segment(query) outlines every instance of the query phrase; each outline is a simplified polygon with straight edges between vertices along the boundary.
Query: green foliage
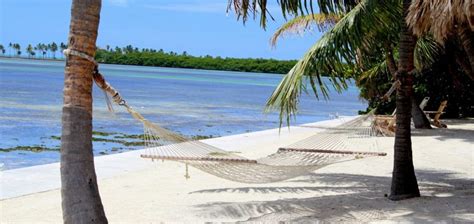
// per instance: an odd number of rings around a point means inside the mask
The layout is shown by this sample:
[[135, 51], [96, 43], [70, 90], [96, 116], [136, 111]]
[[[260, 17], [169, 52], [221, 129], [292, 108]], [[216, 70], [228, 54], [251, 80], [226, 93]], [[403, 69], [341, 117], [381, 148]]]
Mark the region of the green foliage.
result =
[[[314, 14], [314, 10], [317, 5], [321, 13], [328, 14], [328, 13], [345, 14], [354, 8], [359, 2], [359, 0], [319, 0], [313, 4], [313, 1], [301, 0], [278, 0], [282, 13], [285, 18], [289, 15], [295, 16], [309, 14]], [[234, 11], [238, 19], [241, 19], [245, 23], [249, 17], [253, 17], [254, 19], [260, 16], [260, 25], [265, 29], [268, 16], [273, 20], [270, 12], [267, 7], [268, 0], [228, 0], [228, 11]]]
[[98, 62], [110, 64], [120, 64], [146, 66], [172, 67], [183, 68], [234, 71], [251, 72], [274, 73], [282, 74], [286, 73], [295, 65], [296, 61], [292, 60], [287, 61], [283, 61], [271, 59], [253, 59], [249, 58], [245, 59], [230, 58], [226, 58], [207, 56], [196, 57], [190, 55], [186, 52], [179, 54], [172, 52], [167, 53], [162, 50], [157, 51], [153, 49], [137, 49], [129, 45], [123, 48], [117, 47], [113, 49], [109, 47], [109, 50], [105, 49], [97, 49], [95, 58]]
[[399, 0], [392, 0], [383, 2], [375, 0], [364, 0], [354, 6], [342, 7], [338, 7], [337, 4], [332, 6], [329, 5], [327, 9], [331, 11], [341, 12], [347, 9], [351, 9], [327, 32], [318, 41], [297, 63], [284, 78], [275, 90], [267, 103], [268, 110], [277, 109], [280, 113], [280, 121], [286, 120], [288, 124], [291, 118], [297, 113], [298, 105], [298, 99], [301, 93], [307, 89], [305, 80], [309, 79], [310, 86], [318, 99], [321, 94], [324, 98], [328, 98], [328, 87], [321, 81], [321, 76], [328, 76], [334, 89], [339, 92], [347, 87], [346, 78], [357, 78], [361, 72], [375, 64], [381, 63], [379, 61], [374, 63], [374, 58], [381, 58], [374, 53], [379, 51], [384, 40], [392, 41], [398, 35], [390, 35], [393, 33], [397, 34], [399, 29], [399, 23], [394, 23], [401, 15], [401, 5]]
[[456, 61], [458, 56], [457, 52], [461, 45], [454, 40], [451, 39], [446, 41], [446, 45], [444, 51], [437, 57], [432, 65], [423, 69], [415, 75], [414, 84], [414, 93], [419, 103], [422, 98], [427, 96], [430, 97], [426, 110], [434, 111], [438, 109], [440, 102], [444, 100], [448, 100], [448, 104], [443, 118], [474, 117], [474, 109], [473, 105], [474, 99], [474, 80], [470, 79], [459, 66]]

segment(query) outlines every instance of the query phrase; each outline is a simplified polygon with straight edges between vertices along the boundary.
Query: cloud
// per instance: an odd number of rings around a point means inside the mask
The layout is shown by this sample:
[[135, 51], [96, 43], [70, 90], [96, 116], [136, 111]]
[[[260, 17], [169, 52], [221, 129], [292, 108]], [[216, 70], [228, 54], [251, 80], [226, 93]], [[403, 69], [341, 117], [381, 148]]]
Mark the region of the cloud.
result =
[[202, 2], [178, 3], [158, 4], [160, 5], [155, 4], [151, 5], [151, 4], [144, 5], [144, 7], [152, 9], [181, 12], [205, 13], [225, 13], [227, 8], [227, 3], [224, 1], [220, 2], [208, 3]]
[[127, 0], [108, 0], [108, 2], [112, 5], [121, 7], [125, 7], [128, 6], [129, 1]]

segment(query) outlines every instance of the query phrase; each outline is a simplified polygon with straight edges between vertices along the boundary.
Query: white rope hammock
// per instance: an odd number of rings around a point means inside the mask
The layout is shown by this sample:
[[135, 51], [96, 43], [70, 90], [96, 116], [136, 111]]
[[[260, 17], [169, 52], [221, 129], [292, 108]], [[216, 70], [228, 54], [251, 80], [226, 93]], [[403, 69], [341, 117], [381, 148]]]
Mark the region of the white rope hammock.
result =
[[[184, 140], [182, 142], [169, 144], [169, 139], [158, 136], [174, 136], [160, 127], [146, 122], [145, 126], [146, 146], [145, 152], [141, 157], [156, 160], [171, 160], [181, 162], [221, 178], [233, 181], [247, 183], [267, 183], [281, 181], [307, 174], [313, 171], [331, 164], [357, 159], [369, 156], [382, 156], [386, 154], [376, 152], [376, 133], [372, 127], [372, 115], [364, 115], [336, 127], [328, 129], [286, 147], [280, 148], [277, 152], [265, 157], [257, 159], [249, 159], [215, 147], [200, 141]], [[190, 177], [187, 172], [185, 177]]]
[[188, 169], [189, 165], [208, 173], [228, 180], [247, 183], [265, 183], [281, 181], [307, 174], [315, 170], [331, 164], [360, 158], [368, 156], [383, 156], [387, 154], [376, 152], [376, 133], [372, 126], [373, 114], [364, 115], [350, 121], [316, 134], [308, 138], [283, 148], [272, 154], [259, 159], [249, 159], [196, 140], [192, 140], [150, 122], [126, 103], [120, 95], [103, 77], [98, 70], [98, 63], [89, 55], [72, 49], [68, 49], [63, 52], [68, 57], [72, 55], [86, 59], [95, 64], [93, 75], [95, 83], [116, 103], [125, 107], [134, 118], [143, 123], [146, 149], [143, 158], [178, 161], [186, 164], [186, 177], [189, 178]]

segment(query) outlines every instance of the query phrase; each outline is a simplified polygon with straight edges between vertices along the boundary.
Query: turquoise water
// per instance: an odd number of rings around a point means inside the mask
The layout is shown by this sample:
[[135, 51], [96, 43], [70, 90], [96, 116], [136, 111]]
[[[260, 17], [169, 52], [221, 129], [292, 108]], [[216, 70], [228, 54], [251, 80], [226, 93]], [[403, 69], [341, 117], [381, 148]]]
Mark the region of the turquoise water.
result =
[[[279, 127], [277, 113], [264, 114], [263, 111], [266, 100], [281, 79], [283, 75], [269, 74], [147, 67], [114, 65], [101, 65], [100, 70], [109, 82], [117, 89], [128, 102], [150, 120], [172, 130], [190, 136], [222, 136]], [[0, 148], [4, 149], [19, 146], [42, 146], [55, 149], [59, 147], [60, 141], [50, 136], [61, 136], [61, 115], [64, 62], [9, 59], [0, 59]], [[329, 119], [330, 114], [353, 115], [366, 108], [366, 103], [358, 99], [358, 89], [352, 85], [342, 94], [332, 93], [329, 101], [318, 101], [312, 96], [305, 95], [301, 98], [299, 115], [293, 125]], [[142, 134], [141, 124], [132, 119], [123, 109], [115, 107], [115, 114], [108, 113], [102, 92], [94, 86], [94, 131], [107, 133]], [[20, 150], [0, 152], [1, 161], [4, 165], [3, 169], [10, 169], [59, 161], [59, 151], [32, 152]], [[125, 146], [119, 143], [98, 141], [94, 143], [94, 155], [118, 153], [139, 148], [141, 146]], [[108, 138], [114, 138], [112, 134]]]

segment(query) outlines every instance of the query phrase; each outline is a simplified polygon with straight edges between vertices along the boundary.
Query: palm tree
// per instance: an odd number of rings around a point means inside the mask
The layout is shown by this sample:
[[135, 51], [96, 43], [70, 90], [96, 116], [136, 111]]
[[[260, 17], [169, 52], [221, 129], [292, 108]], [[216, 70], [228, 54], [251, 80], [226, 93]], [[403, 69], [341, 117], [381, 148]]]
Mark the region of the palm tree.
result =
[[474, 80], [474, 4], [469, 0], [438, 0], [426, 1], [414, 0], [410, 8], [407, 17], [407, 21], [414, 33], [418, 36], [429, 34], [433, 36], [440, 44], [444, 44], [445, 40], [450, 36], [457, 35], [461, 41], [462, 46], [468, 58], [470, 68], [464, 69], [470, 78]]
[[13, 45], [10, 41], [9, 46], [9, 54], [10, 58], [12, 55], [11, 51], [13, 47]]
[[[63, 219], [65, 223], [108, 223], [105, 215], [98, 188], [92, 149], [92, 73], [94, 69], [94, 63], [79, 57], [71, 56], [66, 60], [64, 87], [64, 99], [62, 121], [61, 152], [61, 188]], [[70, 28], [68, 43], [69, 48], [93, 56], [96, 50], [96, 42], [101, 6], [101, 0], [73, 0], [72, 4]]]
[[67, 45], [62, 42], [60, 44], [60, 51], [62, 52], [60, 52], [64, 57], [63, 53], [66, 48], [67, 50]]
[[40, 57], [40, 53], [42, 53], [42, 45], [43, 44], [39, 43], [35, 46], [35, 49], [37, 52], [38, 57]]
[[53, 55], [53, 59], [56, 59], [56, 55], [55, 57], [56, 52], [58, 49], [58, 45], [54, 42], [52, 42], [50, 46], [50, 49]]
[[21, 51], [21, 45], [19, 43], [15, 43], [14, 45], [13, 43], [13, 47], [16, 51], [16, 56], [19, 57], [20, 57], [22, 52]]
[[46, 44], [41, 44], [42, 59], [43, 58], [44, 60], [47, 54], [48, 49]]
[[28, 58], [30, 58], [35, 55], [33, 54], [35, 53], [33, 48], [31, 44], [29, 44], [26, 49], [27, 55], [28, 53]]
[[[350, 49], [353, 55], [356, 55], [355, 61], [350, 70], [346, 69], [336, 75], [340, 77], [350, 76], [357, 80], [356, 84], [363, 90], [361, 93], [364, 98], [371, 99], [372, 103], [376, 103], [376, 101], [386, 101], [379, 96], [388, 90], [388, 82], [394, 81], [397, 70], [397, 64], [394, 55], [394, 50], [392, 46], [396, 46], [398, 41], [396, 37], [399, 32], [398, 26], [398, 22], [394, 21], [393, 28], [389, 37], [378, 35], [379, 39], [378, 42], [383, 43], [374, 50], [365, 50], [358, 48]], [[291, 34], [303, 34], [304, 32], [311, 31], [315, 25], [320, 32], [324, 32], [333, 27], [344, 15], [333, 14], [329, 14], [313, 14], [296, 16], [284, 24], [276, 30], [271, 39], [271, 44], [275, 47], [278, 40], [284, 36]], [[426, 37], [418, 40], [415, 51], [418, 52], [415, 59], [418, 70], [431, 65], [435, 61], [434, 59], [442, 49], [432, 40]], [[416, 128], [431, 128], [429, 121], [416, 102], [414, 96], [412, 99], [412, 117]], [[386, 80], [387, 85], [381, 85], [379, 77], [392, 77]], [[312, 60], [327, 60], [328, 56], [323, 54], [318, 58]], [[330, 38], [326, 43], [331, 43], [336, 40]], [[323, 49], [328, 45], [323, 45], [318, 49]], [[338, 61], [334, 64], [340, 64], [345, 62]], [[370, 60], [364, 60], [364, 58], [370, 58]], [[352, 74], [346, 72], [352, 70]], [[296, 85], [291, 83], [285, 85]], [[322, 74], [327, 71], [321, 71]]]
[[[410, 117], [412, 89], [413, 56], [415, 43], [403, 20], [403, 24], [392, 23], [403, 19], [409, 5], [409, 0], [404, 1], [403, 8], [400, 0], [394, 0], [384, 1], [372, 0], [352, 1], [324, 0], [318, 2], [319, 9], [322, 14], [334, 13], [344, 15], [338, 23], [329, 31], [324, 34], [321, 38], [290, 71], [278, 86], [269, 100], [267, 106], [271, 108], [278, 108], [280, 112], [280, 120], [286, 118], [287, 124], [297, 111], [298, 98], [302, 91], [306, 91], [303, 76], [308, 77], [314, 93], [317, 98], [321, 95], [328, 97], [326, 84], [321, 79], [321, 75], [328, 75], [334, 88], [339, 91], [346, 87], [346, 77], [342, 77], [337, 74], [354, 73], [361, 71], [351, 71], [352, 66], [362, 60], [367, 60], [358, 51], [370, 52], [375, 47], [381, 46], [379, 40], [393, 38], [390, 31], [397, 29], [400, 36], [399, 52], [400, 56], [397, 79], [402, 81], [402, 87], [397, 93], [397, 126], [393, 177], [390, 199], [397, 200], [419, 196], [419, 192], [411, 158]], [[269, 11], [266, 7], [266, 1], [250, 0], [234, 0], [229, 4], [229, 8], [235, 10], [239, 18], [245, 22], [250, 15], [260, 13], [260, 23], [264, 28]], [[290, 14], [295, 15], [313, 13], [312, 4], [302, 0], [280, 0], [280, 4], [284, 15]]]
[[5, 53], [5, 49], [4, 46], [0, 44], [0, 50], [2, 54], [3, 57]]
[[400, 35], [399, 54], [399, 64], [396, 78], [401, 84], [397, 90], [396, 103], [397, 108], [396, 117], [396, 124], [397, 126], [395, 135], [394, 156], [394, 166], [392, 176], [391, 192], [389, 198], [392, 200], [401, 200], [420, 196], [412, 159], [411, 129], [410, 125], [411, 115], [411, 100], [413, 93], [414, 52], [416, 41], [411, 31], [406, 24], [405, 20], [411, 0], [403, 0], [403, 15], [400, 19], [400, 23], [402, 27]]
[[51, 58], [50, 49], [51, 51], [51, 44], [47, 44], [46, 46], [45, 44], [45, 48], [47, 53], [47, 57], [50, 58]]

